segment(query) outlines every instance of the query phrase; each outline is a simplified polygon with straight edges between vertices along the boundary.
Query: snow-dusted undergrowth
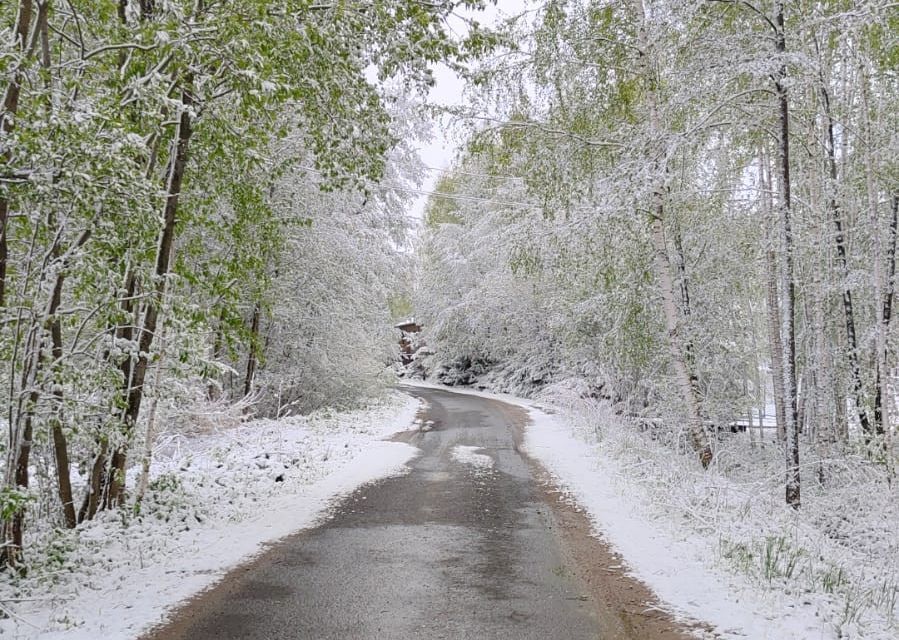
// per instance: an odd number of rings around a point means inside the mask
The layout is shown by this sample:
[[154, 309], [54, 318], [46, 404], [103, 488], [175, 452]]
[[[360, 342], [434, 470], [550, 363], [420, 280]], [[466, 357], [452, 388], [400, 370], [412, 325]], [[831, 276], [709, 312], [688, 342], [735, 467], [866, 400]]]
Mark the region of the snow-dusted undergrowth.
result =
[[[670, 546], [662, 555], [649, 558], [624, 553], [636, 572], [682, 612], [714, 623], [725, 637], [782, 640], [790, 639], [845, 638], [888, 640], [899, 636], [899, 492], [889, 486], [885, 469], [860, 455], [845, 455], [804, 467], [803, 505], [798, 514], [784, 505], [781, 448], [775, 441], [751, 444], [745, 434], [728, 434], [718, 441], [715, 462], [710, 470], [703, 472], [692, 454], [675, 452], [671, 444], [615, 414], [608, 405], [582, 398], [574, 385], [556, 385], [541, 391], [538, 399], [554, 406], [566, 423], [551, 417], [539, 421], [530, 438], [536, 452], [573, 492], [607, 533], [621, 514], [607, 510], [616, 504], [655, 524], [662, 539], [677, 539], [685, 556], [680, 575], [666, 578], [655, 563], [677, 555]], [[704, 565], [724, 586], [718, 592], [698, 590], [689, 565], [694, 561]], [[615, 498], [597, 499], [600, 482], [610, 484]], [[611, 535], [613, 543], [624, 542], [630, 533], [626, 528]], [[571, 456], [588, 457], [586, 465], [571, 464]], [[820, 470], [826, 488], [816, 481]], [[563, 438], [572, 434], [576, 437], [566, 445]], [[815, 460], [813, 452], [806, 452], [805, 460]]]
[[9, 617], [0, 621], [0, 636], [20, 638], [130, 638], [163, 619], [165, 611], [184, 598], [213, 584], [225, 571], [260, 550], [261, 545], [311, 525], [324, 515], [335, 497], [374, 479], [401, 472], [416, 450], [408, 445], [381, 440], [384, 436], [410, 427], [420, 402], [395, 393], [387, 401], [371, 409], [340, 413], [321, 411], [306, 417], [256, 421], [191, 437], [171, 436], [161, 442], [153, 462], [150, 487], [138, 515], [126, 510], [105, 513], [73, 530], [43, 530], [31, 533], [29, 556], [34, 558], [28, 577], [15, 579], [5, 572], [0, 583], [0, 600]]
[[494, 465], [493, 457], [477, 452], [483, 450], [479, 447], [463, 445], [457, 445], [452, 450], [451, 454], [453, 459], [463, 464], [472, 466], [479, 470], [487, 470], [492, 469]]

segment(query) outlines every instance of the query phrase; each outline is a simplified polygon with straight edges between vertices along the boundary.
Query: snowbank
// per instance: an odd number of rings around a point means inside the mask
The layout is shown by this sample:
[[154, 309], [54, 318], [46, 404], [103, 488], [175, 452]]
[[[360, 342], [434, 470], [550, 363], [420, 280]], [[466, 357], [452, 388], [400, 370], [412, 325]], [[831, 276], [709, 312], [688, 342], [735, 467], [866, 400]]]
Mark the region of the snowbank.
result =
[[158, 623], [180, 601], [214, 584], [229, 570], [261, 551], [265, 544], [312, 525], [324, 517], [336, 498], [366, 483], [403, 472], [417, 450], [406, 444], [382, 441], [385, 436], [410, 428], [420, 401], [395, 393], [387, 404], [372, 410], [343, 413], [321, 413], [278, 421], [259, 420], [240, 427], [194, 438], [176, 438], [164, 444], [154, 460], [151, 487], [139, 517], [120, 512], [104, 514], [74, 531], [48, 533], [32, 553], [45, 556], [47, 565], [34, 569], [31, 578], [0, 584], [0, 599], [12, 616], [0, 622], [0, 636], [15, 638], [67, 639], [132, 638]]
[[720, 637], [759, 640], [812, 640], [836, 637], [816, 614], [811, 601], [797, 603], [795, 598], [777, 598], [775, 592], [763, 593], [737, 576], [726, 573], [714, 562], [718, 555], [717, 540], [681, 529], [659, 517], [653, 517], [650, 508], [640, 503], [641, 494], [628, 495], [614, 460], [598, 456], [595, 450], [573, 434], [571, 428], [557, 417], [531, 408], [533, 424], [528, 430], [526, 445], [528, 452], [541, 461], [588, 514], [595, 528], [618, 550], [635, 576], [651, 587], [677, 616], [711, 623]]

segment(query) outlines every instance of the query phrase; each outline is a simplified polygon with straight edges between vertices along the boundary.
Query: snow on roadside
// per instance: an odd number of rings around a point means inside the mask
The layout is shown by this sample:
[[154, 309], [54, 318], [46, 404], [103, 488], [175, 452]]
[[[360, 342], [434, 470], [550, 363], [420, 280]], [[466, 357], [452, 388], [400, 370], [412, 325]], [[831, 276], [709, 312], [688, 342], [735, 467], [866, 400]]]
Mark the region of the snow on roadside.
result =
[[818, 616], [810, 600], [763, 591], [742, 576], [724, 570], [716, 561], [720, 554], [717, 540], [712, 537], [697, 535], [655, 512], [640, 493], [632, 491], [616, 461], [586, 442], [560, 414], [545, 404], [508, 395], [447, 387], [415, 381], [412, 385], [495, 399], [522, 407], [530, 413], [531, 423], [527, 428], [525, 447], [555, 478], [558, 484], [589, 516], [595, 529], [620, 553], [633, 575], [649, 586], [672, 613], [685, 620], [701, 621], [714, 626], [716, 637], [729, 640], [832, 640], [837, 637], [831, 625]]
[[525, 448], [559, 479], [560, 483], [587, 512], [594, 526], [620, 553], [635, 576], [648, 585], [674, 613], [686, 618], [711, 623], [721, 638], [764, 640], [823, 640], [837, 637], [816, 614], [810, 603], [798, 603], [792, 598], [777, 599], [774, 593], [764, 594], [738, 576], [726, 573], [713, 563], [718, 554], [716, 541], [678, 528], [639, 503], [641, 495], [626, 495], [626, 484], [620, 476], [614, 460], [599, 456], [595, 450], [573, 434], [570, 426], [556, 416], [531, 408], [532, 425], [528, 430]]
[[184, 599], [214, 584], [229, 570], [263, 550], [263, 545], [320, 522], [336, 499], [368, 482], [403, 473], [418, 450], [407, 444], [382, 441], [385, 436], [410, 428], [421, 402], [396, 392], [387, 403], [372, 409], [341, 413], [320, 413], [277, 421], [258, 420], [236, 428], [193, 438], [177, 438], [165, 443], [154, 459], [151, 486], [140, 516], [130, 516], [124, 511], [103, 514], [74, 531], [46, 533], [32, 553], [47, 560], [27, 578], [11, 583], [5, 575], [0, 586], [0, 600], [14, 615], [0, 622], [0, 636], [15, 638], [67, 639], [132, 638], [165, 619], [166, 613]]
[[458, 462], [463, 464], [472, 466], [479, 470], [487, 470], [492, 469], [494, 465], [493, 457], [477, 452], [483, 449], [475, 446], [461, 445], [457, 445], [452, 449], [451, 454], [452, 458]]

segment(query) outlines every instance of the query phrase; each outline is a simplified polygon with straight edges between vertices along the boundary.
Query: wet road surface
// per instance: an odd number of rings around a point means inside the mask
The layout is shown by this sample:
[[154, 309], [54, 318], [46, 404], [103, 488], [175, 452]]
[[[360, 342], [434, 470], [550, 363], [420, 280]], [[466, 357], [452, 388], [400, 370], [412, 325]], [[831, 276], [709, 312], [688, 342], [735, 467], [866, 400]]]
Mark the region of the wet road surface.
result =
[[[558, 523], [516, 442], [525, 412], [500, 402], [438, 390], [406, 388], [429, 404], [423, 419], [433, 423], [431, 430], [406, 433], [401, 439], [421, 449], [408, 474], [363, 487], [341, 503], [326, 523], [280, 542], [254, 562], [231, 573], [217, 587], [186, 606], [168, 626], [151, 635], [152, 640], [293, 639], [338, 640], [475, 639], [554, 639], [577, 640], [601, 637], [590, 592], [574, 573], [561, 541]], [[456, 460], [451, 452], [458, 445], [480, 447], [478, 453], [492, 457], [493, 468], [479, 468]]]

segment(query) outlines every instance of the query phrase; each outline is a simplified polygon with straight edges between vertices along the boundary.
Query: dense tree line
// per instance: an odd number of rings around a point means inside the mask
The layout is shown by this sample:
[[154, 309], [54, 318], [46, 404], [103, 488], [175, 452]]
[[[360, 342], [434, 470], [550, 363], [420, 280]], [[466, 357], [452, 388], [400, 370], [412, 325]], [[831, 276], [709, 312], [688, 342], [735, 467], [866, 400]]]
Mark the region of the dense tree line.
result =
[[787, 2], [779, 0], [562, 0], [545, 2], [506, 27], [520, 46], [483, 67], [477, 110], [470, 145], [457, 165], [442, 181], [428, 208], [417, 302], [435, 352], [430, 365], [445, 381], [479, 379], [524, 391], [570, 376], [587, 381], [589, 394], [608, 399], [627, 414], [682, 435], [705, 467], [715, 459], [714, 431], [739, 419], [758, 426], [759, 414], [772, 404], [786, 468], [786, 502], [799, 508], [801, 468], [822, 468], [800, 460], [800, 443], [819, 462], [855, 446], [891, 469], [894, 458], [897, 335], [893, 316], [899, 185], [899, 86], [899, 8], [882, 0]]
[[[429, 66], [440, 59], [456, 67], [489, 43], [477, 28], [462, 41], [450, 36], [445, 20], [458, 6], [475, 7], [479, 2], [246, 0], [16, 0], [0, 5], [0, 312], [0, 414], [6, 429], [4, 479], [0, 499], [5, 564], [20, 564], [28, 515], [72, 528], [100, 512], [140, 501], [142, 487], [126, 496], [128, 470], [142, 457], [146, 470], [161, 403], [183, 400], [243, 401], [273, 413], [308, 409], [328, 398], [348, 402], [365, 390], [386, 360], [386, 296], [391, 279], [389, 257], [402, 230], [394, 196], [375, 188], [384, 178], [402, 179], [397, 143], [404, 133], [393, 116], [407, 107], [396, 97], [427, 88], [432, 81]], [[351, 363], [349, 352], [324, 363], [321, 344], [330, 339], [363, 354]], [[341, 385], [333, 381], [347, 370], [357, 377]]]

